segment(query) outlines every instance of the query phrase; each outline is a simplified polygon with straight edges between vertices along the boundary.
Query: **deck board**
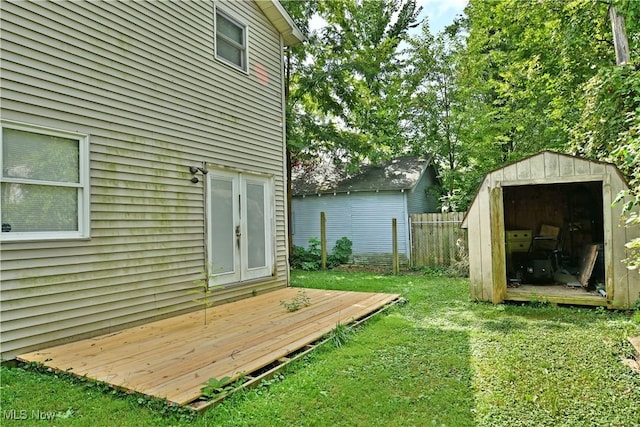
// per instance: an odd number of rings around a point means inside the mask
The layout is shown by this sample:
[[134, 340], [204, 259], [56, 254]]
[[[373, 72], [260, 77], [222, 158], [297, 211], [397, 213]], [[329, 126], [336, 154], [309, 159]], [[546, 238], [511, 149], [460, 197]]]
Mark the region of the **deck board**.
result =
[[234, 379], [258, 370], [318, 340], [332, 330], [338, 323], [347, 324], [375, 312], [400, 296], [391, 294], [303, 289], [311, 304], [291, 313], [281, 305], [280, 301], [291, 301], [302, 289], [298, 288], [285, 288], [235, 302], [208, 308], [205, 314], [203, 310], [161, 320], [125, 330], [20, 355], [18, 359], [27, 362], [39, 362], [48, 367], [105, 382], [117, 387], [161, 398], [184, 405], [199, 399], [202, 386], [211, 378], [229, 377]]

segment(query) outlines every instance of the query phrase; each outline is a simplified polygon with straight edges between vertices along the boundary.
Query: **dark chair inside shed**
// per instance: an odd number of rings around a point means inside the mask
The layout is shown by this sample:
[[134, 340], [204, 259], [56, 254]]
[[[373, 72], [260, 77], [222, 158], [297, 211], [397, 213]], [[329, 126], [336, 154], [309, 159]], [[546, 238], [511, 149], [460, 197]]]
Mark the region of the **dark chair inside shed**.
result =
[[542, 224], [537, 234], [533, 237], [529, 251], [525, 256], [520, 259], [519, 268], [521, 272], [522, 279], [524, 283], [541, 284], [554, 284], [554, 273], [560, 269], [562, 265], [562, 256], [563, 238], [562, 227], [555, 226], [547, 224]]
[[558, 270], [561, 265], [561, 255], [563, 244], [563, 238], [564, 234], [562, 228], [546, 224], [542, 224], [538, 233], [533, 238], [530, 252], [538, 255], [543, 258], [551, 259], [553, 270]]

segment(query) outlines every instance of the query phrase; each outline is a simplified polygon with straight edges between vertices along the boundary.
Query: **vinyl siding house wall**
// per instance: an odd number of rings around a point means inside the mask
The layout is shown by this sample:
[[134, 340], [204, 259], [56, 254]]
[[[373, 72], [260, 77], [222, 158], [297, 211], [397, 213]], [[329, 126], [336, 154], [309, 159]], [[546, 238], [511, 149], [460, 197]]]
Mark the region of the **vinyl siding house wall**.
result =
[[[2, 207], [1, 359], [11, 359], [21, 352], [115, 330], [199, 308], [192, 292], [210, 264], [216, 286], [213, 299], [219, 303], [288, 285], [286, 236], [284, 152], [283, 45], [299, 43], [303, 38], [279, 3], [270, 1], [116, 2], [48, 2], [2, 1], [1, 8]], [[217, 212], [208, 201], [234, 199], [239, 191], [243, 204], [261, 203], [261, 231], [246, 231], [252, 223], [234, 222], [230, 230], [222, 230], [210, 218], [215, 214], [234, 221], [235, 211]], [[227, 254], [237, 272], [230, 276], [210, 255], [230, 248], [235, 226], [263, 247], [258, 255], [242, 252]], [[234, 30], [240, 30], [239, 44], [225, 46]], [[34, 203], [42, 208], [32, 221]], [[62, 154], [64, 165], [52, 157]], [[58, 192], [72, 202], [61, 202]]]
[[347, 236], [352, 242], [353, 262], [359, 264], [392, 265], [392, 218], [397, 219], [399, 261], [406, 266], [410, 256], [409, 214], [437, 211], [437, 199], [426, 191], [437, 183], [436, 172], [431, 160], [415, 157], [400, 157], [380, 166], [364, 166], [354, 175], [348, 175], [328, 165], [321, 166], [308, 171], [298, 170], [293, 172], [292, 228], [294, 245], [307, 248], [309, 238], [320, 238], [320, 212], [325, 212], [326, 220], [327, 248], [331, 251], [337, 239]]

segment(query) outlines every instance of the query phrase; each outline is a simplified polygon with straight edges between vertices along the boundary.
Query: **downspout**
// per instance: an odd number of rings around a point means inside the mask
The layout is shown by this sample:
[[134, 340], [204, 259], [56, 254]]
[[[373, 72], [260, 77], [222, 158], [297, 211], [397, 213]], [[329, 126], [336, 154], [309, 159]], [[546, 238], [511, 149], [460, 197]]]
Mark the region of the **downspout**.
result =
[[[204, 267], [203, 270], [206, 276], [205, 281], [208, 290], [210, 286], [209, 280], [211, 273], [209, 270], [211, 266], [209, 262], [209, 243], [208, 234], [209, 212], [207, 192], [208, 185], [207, 184], [209, 179], [207, 173], [203, 177], [203, 187], [202, 185], [203, 193], [204, 212], [203, 241]], [[202, 161], [202, 166], [204, 170], [207, 170], [206, 162]]]
[[[290, 47], [286, 47], [286, 64], [284, 55], [280, 55], [281, 63], [281, 97], [282, 131], [283, 161], [284, 199], [285, 208], [284, 223], [284, 232], [287, 238], [285, 239], [286, 245], [284, 252], [286, 268], [285, 274], [286, 286], [290, 287], [290, 248], [292, 248], [292, 236], [290, 231], [291, 211], [291, 198], [292, 194], [291, 185], [291, 164], [290, 153], [287, 147], [287, 103], [289, 92], [289, 80], [290, 76], [289, 72], [290, 60]], [[282, 53], [285, 49], [283, 36], [281, 33], [280, 38], [280, 50]], [[274, 265], [277, 266], [277, 256], [275, 256]], [[277, 247], [274, 247], [274, 256], [277, 251]]]

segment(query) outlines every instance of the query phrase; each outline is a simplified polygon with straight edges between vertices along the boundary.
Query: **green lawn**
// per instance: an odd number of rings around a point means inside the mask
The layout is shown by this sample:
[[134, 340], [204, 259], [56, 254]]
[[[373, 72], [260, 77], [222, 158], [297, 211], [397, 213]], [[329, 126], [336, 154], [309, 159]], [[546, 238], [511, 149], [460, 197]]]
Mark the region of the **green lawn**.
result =
[[[391, 276], [366, 273], [318, 272], [293, 272], [292, 285], [302, 287], [401, 293], [408, 302], [374, 318], [359, 328], [341, 348], [325, 346], [291, 365], [280, 375], [258, 388], [238, 393], [204, 415], [189, 423], [137, 396], [116, 395], [98, 386], [30, 371], [2, 368], [1, 403], [3, 413], [0, 425], [116, 426], [161, 426], [189, 424], [199, 426], [560, 426], [640, 426], [640, 375], [619, 362], [633, 354], [626, 336], [640, 334], [640, 322], [627, 313], [581, 308], [554, 307], [537, 304], [496, 306], [468, 301], [468, 280], [411, 275]], [[32, 419], [32, 410], [60, 412], [54, 422]], [[25, 413], [27, 420], [12, 422], [5, 417]]]

